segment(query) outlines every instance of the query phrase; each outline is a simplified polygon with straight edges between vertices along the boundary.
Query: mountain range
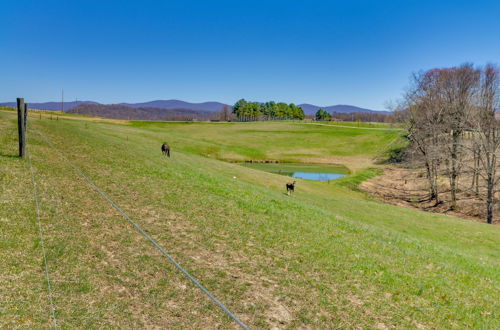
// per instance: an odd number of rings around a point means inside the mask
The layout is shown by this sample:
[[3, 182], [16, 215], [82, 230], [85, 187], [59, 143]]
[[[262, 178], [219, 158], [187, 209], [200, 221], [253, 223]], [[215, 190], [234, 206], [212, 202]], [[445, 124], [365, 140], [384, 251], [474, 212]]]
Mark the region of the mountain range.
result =
[[[180, 100], [170, 99], [172, 100], [156, 100], [147, 102], [135, 103], [121, 103], [117, 104], [131, 108], [146, 108], [169, 109], [182, 109], [196, 111], [217, 112], [222, 111], [225, 106], [232, 106], [218, 102], [211, 102], [193, 103]], [[320, 108], [328, 112], [347, 113], [361, 112], [364, 113], [389, 113], [389, 111], [374, 110], [348, 105], [339, 105], [325, 106], [323, 107], [305, 103], [297, 105], [304, 110], [305, 115], [312, 115]], [[61, 102], [28, 103], [30, 108], [42, 110], [61, 110]], [[68, 111], [79, 105], [93, 104], [94, 105], [101, 105], [100, 103], [92, 101], [73, 101], [69, 102], [64, 102], [64, 111]], [[16, 107], [16, 102], [5, 102], [0, 104], [0, 105], [5, 106]]]
[[[31, 103], [27, 102], [29, 106], [29, 108], [40, 110], [50, 110], [61, 111], [61, 102], [51, 102], [35, 103]], [[64, 111], [70, 110], [71, 109], [79, 105], [86, 104], [99, 104], [99, 103], [91, 101], [74, 101], [70, 102], [64, 102]], [[16, 102], [3, 102], [5, 103], [0, 103], [0, 106], [14, 107], [18, 107], [17, 106]]]
[[188, 109], [200, 111], [208, 111], [213, 112], [222, 111], [225, 105], [231, 107], [231, 106], [218, 102], [212, 102], [192, 103], [179, 100], [171, 99], [173, 100], [158, 100], [140, 103], [120, 103], [121, 105], [125, 105], [131, 107], [151, 107], [165, 109]]
[[69, 113], [75, 113], [107, 118], [131, 120], [177, 120], [186, 121], [195, 119], [208, 119], [216, 114], [216, 112], [210, 111], [198, 110], [182, 108], [165, 109], [165, 108], [143, 106], [139, 107], [135, 106], [133, 107], [122, 104], [113, 104], [109, 105], [97, 104], [81, 104], [66, 111]]
[[359, 107], [350, 105], [339, 105], [325, 106], [323, 107], [315, 105], [309, 104], [301, 104], [297, 106], [302, 108], [305, 114], [313, 115], [320, 108], [330, 113], [336, 112], [337, 113], [353, 113], [357, 112], [364, 113], [375, 113], [388, 114], [391, 112], [384, 110], [373, 110]]

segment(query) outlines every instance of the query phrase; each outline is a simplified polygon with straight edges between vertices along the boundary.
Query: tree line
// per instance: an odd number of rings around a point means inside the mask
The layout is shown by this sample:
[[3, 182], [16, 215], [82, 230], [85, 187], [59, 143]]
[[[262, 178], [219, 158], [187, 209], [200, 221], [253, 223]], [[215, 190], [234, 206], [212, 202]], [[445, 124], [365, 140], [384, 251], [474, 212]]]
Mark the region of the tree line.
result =
[[133, 107], [117, 104], [106, 105], [100, 104], [80, 104], [67, 111], [69, 113], [75, 113], [101, 117], [114, 119], [135, 120], [154, 120], [177, 121], [191, 121], [199, 119], [208, 120], [213, 114], [212, 112], [199, 110], [185, 109], [167, 109], [151, 107]]
[[491, 65], [480, 68], [475, 67], [470, 63], [458, 67], [434, 69], [416, 74], [411, 78], [411, 85], [405, 95], [404, 101], [400, 109], [406, 118], [408, 137], [413, 152], [419, 155], [425, 169], [428, 182], [430, 199], [437, 204], [442, 203], [441, 190], [439, 183], [441, 177], [447, 178], [451, 200], [450, 206], [452, 210], [457, 208], [457, 194], [465, 190], [485, 202], [487, 223], [492, 223], [498, 182], [497, 161], [500, 145], [500, 122], [495, 111], [500, 108], [500, 75], [498, 67]]
[[273, 101], [263, 103], [259, 102], [250, 102], [243, 99], [241, 99], [235, 103], [233, 107], [233, 112], [240, 121], [270, 120], [303, 120], [305, 116], [303, 109], [292, 103], [288, 104], [281, 102], [277, 103]]
[[363, 112], [342, 113], [334, 112], [330, 113], [320, 108], [317, 111], [314, 116], [314, 119], [318, 121], [341, 121], [364, 122], [378, 122], [393, 123], [400, 122], [400, 117], [396, 116], [391, 113]]
[[332, 120], [345, 121], [359, 122], [375, 122], [392, 123], [396, 123], [401, 122], [400, 118], [391, 113], [364, 112], [346, 113], [331, 112]]

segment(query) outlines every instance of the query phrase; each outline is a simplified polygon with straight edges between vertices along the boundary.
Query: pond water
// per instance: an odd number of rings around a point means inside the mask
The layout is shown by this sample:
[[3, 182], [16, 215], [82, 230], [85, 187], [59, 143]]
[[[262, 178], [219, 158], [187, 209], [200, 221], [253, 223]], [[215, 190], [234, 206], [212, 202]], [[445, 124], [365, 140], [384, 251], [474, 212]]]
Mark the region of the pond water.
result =
[[315, 164], [285, 163], [241, 163], [240, 165], [247, 167], [277, 174], [289, 176], [291, 177], [317, 181], [327, 181], [337, 179], [345, 176], [349, 174], [349, 170], [343, 166], [339, 166]]

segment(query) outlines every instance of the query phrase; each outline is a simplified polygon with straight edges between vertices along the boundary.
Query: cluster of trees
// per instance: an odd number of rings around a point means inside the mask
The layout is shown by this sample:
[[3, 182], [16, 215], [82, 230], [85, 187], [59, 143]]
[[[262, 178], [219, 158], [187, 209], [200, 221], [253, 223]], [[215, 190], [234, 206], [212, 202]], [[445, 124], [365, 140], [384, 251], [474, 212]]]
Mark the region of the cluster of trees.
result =
[[390, 113], [364, 112], [342, 113], [334, 112], [330, 114], [326, 110], [320, 109], [314, 114], [314, 119], [320, 121], [341, 121], [364, 122], [379, 122], [392, 123], [401, 122], [401, 118]]
[[332, 119], [332, 115], [326, 111], [320, 108], [320, 110], [319, 108], [315, 114], [315, 119], [319, 121], [327, 120], [327, 121]]
[[250, 102], [243, 99], [237, 101], [233, 107], [233, 113], [237, 116], [238, 120], [243, 121], [268, 120], [289, 120], [294, 119], [303, 120], [305, 117], [303, 109], [293, 104], [279, 103], [272, 101], [264, 103], [256, 102]]
[[364, 112], [346, 113], [342, 113], [332, 112], [332, 120], [346, 121], [359, 122], [357, 121], [364, 122], [375, 122], [394, 123], [401, 122], [401, 118], [391, 113]]
[[237, 120], [236, 116], [234, 115], [230, 106], [225, 105], [221, 111], [213, 113], [210, 117], [209, 119], [212, 121], [233, 121]]
[[415, 151], [420, 155], [425, 167], [429, 186], [430, 198], [437, 203], [442, 203], [437, 179], [443, 175], [448, 178], [451, 197], [451, 209], [457, 208], [457, 194], [464, 187], [463, 183], [459, 188], [459, 180], [466, 178], [470, 179], [465, 186], [479, 198], [485, 201], [487, 222], [492, 223], [498, 177], [497, 168], [497, 159], [500, 148], [500, 123], [495, 110], [500, 108], [500, 73], [497, 67], [490, 65], [478, 69], [469, 63], [458, 67], [431, 70], [414, 75], [411, 86], [405, 96], [404, 111], [408, 128], [408, 137]]

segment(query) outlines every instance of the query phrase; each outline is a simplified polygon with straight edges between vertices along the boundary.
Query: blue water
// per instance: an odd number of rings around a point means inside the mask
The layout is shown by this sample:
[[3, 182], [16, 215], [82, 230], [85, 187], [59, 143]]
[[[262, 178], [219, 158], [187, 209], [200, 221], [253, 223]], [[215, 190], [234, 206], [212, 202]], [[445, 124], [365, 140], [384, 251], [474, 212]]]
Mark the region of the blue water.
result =
[[345, 174], [329, 173], [321, 173], [301, 172], [293, 172], [292, 177], [310, 180], [321, 181], [327, 181], [340, 178], [346, 176]]

